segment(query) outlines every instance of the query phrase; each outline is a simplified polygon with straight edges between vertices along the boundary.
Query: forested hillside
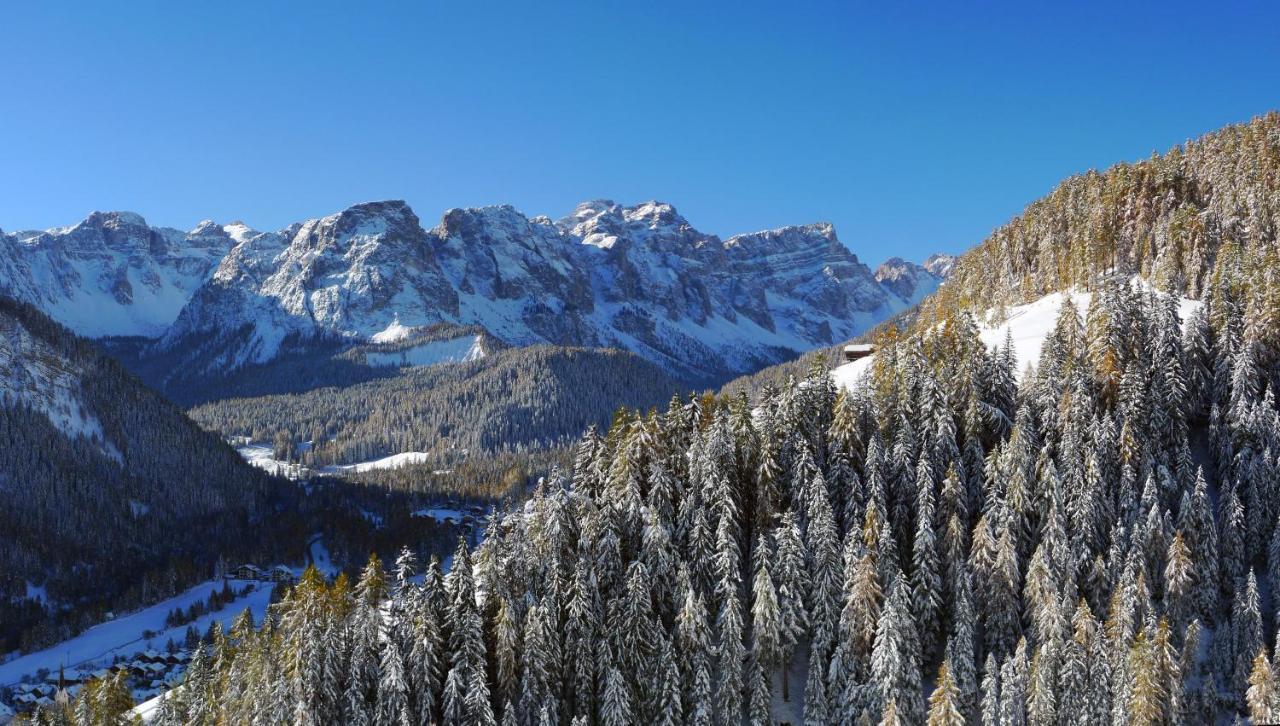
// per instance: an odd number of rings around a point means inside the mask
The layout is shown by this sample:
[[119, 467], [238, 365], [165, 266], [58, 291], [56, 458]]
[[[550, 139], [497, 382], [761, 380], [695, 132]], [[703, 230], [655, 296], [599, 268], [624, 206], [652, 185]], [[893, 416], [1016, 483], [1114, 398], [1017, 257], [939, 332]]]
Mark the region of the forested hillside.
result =
[[619, 351], [537, 346], [501, 349], [474, 361], [393, 368], [366, 382], [340, 387], [319, 388], [299, 394], [226, 399], [195, 407], [190, 413], [198, 423], [225, 436], [250, 436], [258, 440], [272, 440], [279, 434], [292, 443], [315, 442], [302, 459], [310, 465], [358, 462], [404, 452], [430, 452], [446, 462], [464, 456], [569, 445], [590, 425], [607, 425], [614, 410], [622, 405], [644, 409], [662, 404], [684, 387], [656, 366], [632, 354]]
[[805, 723], [1210, 723], [1244, 714], [1260, 722], [1280, 718], [1280, 688], [1272, 665], [1280, 552], [1276, 483], [1280, 424], [1274, 397], [1276, 334], [1269, 321], [1213, 296], [1191, 320], [1179, 321], [1174, 299], [1127, 285], [1106, 285], [1084, 312], [1066, 305], [1032, 375], [1017, 383], [1012, 349], [987, 350], [967, 314], [893, 342], [879, 352], [871, 377], [851, 391], [837, 391], [822, 368], [797, 385], [764, 393], [760, 401], [695, 399], [658, 415], [621, 417], [607, 436], [583, 439], [570, 477], [552, 480], [530, 503], [497, 520], [474, 556], [460, 547], [447, 577], [431, 563], [421, 584], [407, 580], [418, 568], [404, 557], [389, 578], [374, 560], [355, 587], [308, 576], [258, 629], [247, 622], [215, 640], [160, 712], [159, 723], [217, 722], [731, 724], [776, 718]]
[[[0, 297], [0, 501], [0, 653], [67, 634], [110, 606], [125, 607], [170, 592], [211, 568], [218, 554], [280, 556], [281, 538], [263, 524], [288, 501], [292, 487], [246, 465], [233, 449], [186, 418], [181, 411], [142, 385], [113, 360], [28, 305]], [[39, 588], [46, 601], [40, 604], [27, 597], [30, 588]]]
[[1223, 274], [1228, 272], [1232, 284], [1257, 287], [1261, 295], [1276, 296], [1280, 254], [1276, 244], [1280, 212], [1280, 113], [1272, 112], [1244, 124], [1229, 126], [1137, 163], [1120, 163], [1102, 172], [1093, 171], [1068, 179], [958, 260], [948, 282], [923, 308], [934, 316], [955, 309], [983, 310], [997, 305], [1023, 303], [1050, 292], [1078, 286], [1091, 287], [1103, 274], [1140, 275], [1161, 289], [1198, 299], [1227, 284]]

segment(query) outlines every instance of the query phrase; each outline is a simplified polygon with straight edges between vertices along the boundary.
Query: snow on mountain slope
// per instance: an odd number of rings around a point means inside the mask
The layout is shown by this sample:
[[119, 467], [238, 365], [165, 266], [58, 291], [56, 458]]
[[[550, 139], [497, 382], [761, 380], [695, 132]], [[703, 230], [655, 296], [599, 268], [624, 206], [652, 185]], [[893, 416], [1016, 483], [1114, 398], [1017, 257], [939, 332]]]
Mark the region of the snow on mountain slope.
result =
[[189, 232], [148, 227], [141, 216], [127, 212], [94, 213], [76, 225], [39, 232], [0, 233], [0, 292], [33, 304], [83, 336], [137, 335], [154, 337], [162, 333], [235, 242], [227, 230], [205, 221]]
[[875, 277], [878, 282], [912, 304], [918, 303], [934, 291], [942, 283], [942, 277], [935, 274], [925, 266], [906, 261], [898, 257], [893, 257], [883, 263], [876, 269]]
[[[223, 587], [222, 579], [214, 579], [194, 586], [176, 596], [92, 627], [79, 634], [52, 647], [23, 655], [0, 665], [0, 686], [12, 686], [26, 676], [34, 676], [41, 670], [56, 674], [60, 666], [68, 671], [75, 669], [91, 671], [111, 664], [114, 657], [127, 656], [148, 649], [162, 650], [168, 641], [182, 642], [189, 624], [202, 633], [215, 621], [221, 622], [224, 628], [229, 628], [233, 620], [246, 608], [250, 610], [256, 622], [261, 622], [269, 604], [272, 588], [268, 585], [231, 580], [232, 585], [238, 590], [249, 584], [256, 585], [254, 590], [217, 611], [204, 614], [191, 623], [166, 629], [165, 620], [174, 609], [186, 610], [195, 603], [207, 601], [210, 595]], [[145, 630], [156, 634], [150, 639], [141, 638]]]
[[149, 350], [191, 371], [222, 375], [318, 340], [392, 344], [417, 327], [441, 323], [479, 326], [511, 345], [548, 344], [628, 349], [689, 381], [709, 381], [751, 371], [810, 349], [853, 337], [917, 302], [936, 286], [936, 277], [920, 266], [895, 260], [877, 276], [838, 240], [830, 224], [810, 224], [721, 239], [698, 231], [668, 203], [650, 202], [629, 206], [598, 200], [584, 203], [559, 221], [524, 215], [509, 205], [447, 211], [436, 226], [427, 230], [404, 201], [370, 202], [273, 232], [257, 232], [239, 221], [221, 226], [207, 220], [189, 232], [149, 227], [136, 213], [95, 213], [73, 227], [0, 236], [0, 289], [33, 304], [83, 335], [160, 338]]
[[272, 359], [285, 341], [320, 337], [378, 342], [407, 328], [440, 323], [479, 325], [511, 345], [550, 344], [625, 348], [690, 379], [711, 379], [758, 368], [812, 348], [854, 336], [916, 301], [919, 290], [906, 298], [880, 284], [868, 268], [841, 244], [829, 224], [806, 225], [722, 239], [696, 231], [670, 204], [653, 202], [627, 207], [606, 201], [586, 202], [559, 222], [527, 217], [509, 206], [449, 210], [435, 228], [424, 231], [407, 204], [392, 201], [357, 205], [336, 215], [302, 223], [275, 234], [245, 235], [184, 309], [160, 345], [217, 348], [216, 355], [200, 363], [216, 370]]
[[[1052, 332], [1063, 304], [1069, 297], [1083, 319], [1093, 294], [1084, 290], [1052, 293], [1027, 304], [1007, 309], [1003, 320], [996, 321], [997, 311], [991, 310], [979, 316], [980, 327], [979, 334], [983, 342], [990, 348], [1005, 345], [1008, 336], [1012, 340], [1019, 372], [1038, 364], [1044, 342]], [[876, 356], [872, 355], [837, 367], [832, 372], [832, 378], [837, 385], [849, 389], [859, 386], [865, 373], [871, 369]], [[1184, 326], [1202, 303], [1196, 300], [1180, 298], [1178, 308], [1180, 320]], [[1145, 286], [1145, 282], [1135, 277], [1132, 284]]]
[[84, 438], [97, 442], [106, 454], [119, 461], [122, 457], [115, 446], [105, 439], [102, 425], [91, 409], [84, 403], [80, 379], [84, 372], [71, 360], [54, 346], [31, 332], [17, 318], [0, 313], [0, 400], [24, 405], [42, 413], [61, 431], [71, 438]]
[[930, 256], [926, 259], [922, 266], [928, 271], [939, 278], [944, 280], [950, 277], [959, 258], [955, 255], [938, 253]]
[[477, 360], [486, 356], [481, 335], [422, 343], [403, 350], [391, 352], [370, 352], [365, 355], [366, 361], [369, 365], [380, 366], [428, 366], [442, 363], [465, 362]]

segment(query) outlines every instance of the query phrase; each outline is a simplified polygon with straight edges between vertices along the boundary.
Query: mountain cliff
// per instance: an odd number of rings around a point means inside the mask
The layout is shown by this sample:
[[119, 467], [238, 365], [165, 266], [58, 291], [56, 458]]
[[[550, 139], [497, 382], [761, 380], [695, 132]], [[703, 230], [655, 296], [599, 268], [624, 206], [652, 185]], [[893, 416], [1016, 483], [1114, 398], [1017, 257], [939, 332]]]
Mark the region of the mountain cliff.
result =
[[149, 227], [141, 216], [128, 212], [94, 213], [76, 225], [41, 232], [27, 231], [0, 235], [0, 292], [35, 305], [85, 337], [120, 335], [158, 336], [166, 330], [186, 302], [235, 243], [236, 226], [222, 227], [206, 221], [189, 232]]
[[687, 381], [701, 383], [722, 380], [858, 334], [919, 300], [933, 275], [917, 266], [885, 283], [840, 242], [830, 224], [796, 226], [721, 239], [697, 230], [668, 203], [650, 202], [628, 207], [601, 200], [583, 203], [561, 220], [526, 216], [509, 206], [449, 210], [428, 230], [404, 201], [371, 202], [272, 232], [206, 222], [189, 232], [148, 227], [141, 217], [127, 213], [96, 213], [74, 227], [0, 237], [0, 289], [39, 307], [84, 335], [159, 338], [145, 352], [178, 361], [190, 372], [219, 375], [318, 343], [363, 344], [400, 320], [406, 327], [436, 324], [478, 325], [511, 346], [542, 344], [618, 348], [635, 353]]

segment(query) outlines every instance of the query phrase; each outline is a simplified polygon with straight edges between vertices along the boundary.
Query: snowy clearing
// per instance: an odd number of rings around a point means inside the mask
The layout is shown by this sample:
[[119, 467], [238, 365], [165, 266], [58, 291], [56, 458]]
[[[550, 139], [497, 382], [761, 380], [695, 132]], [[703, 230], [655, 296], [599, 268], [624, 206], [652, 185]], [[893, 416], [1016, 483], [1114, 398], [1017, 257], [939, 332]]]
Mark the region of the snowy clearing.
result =
[[431, 454], [424, 452], [404, 452], [379, 459], [347, 465], [334, 465], [323, 467], [317, 470], [321, 474], [361, 473], [374, 470], [389, 469], [394, 469], [413, 464], [425, 463], [430, 460]]
[[366, 362], [372, 366], [427, 366], [441, 364], [474, 361], [485, 357], [481, 336], [477, 335], [424, 343], [400, 351], [390, 352], [372, 352], [366, 354]]
[[140, 703], [127, 713], [127, 717], [140, 719], [144, 723], [149, 723], [155, 718], [162, 702], [181, 687], [179, 687], [153, 697]]
[[[1074, 291], [1069, 293], [1058, 292], [1050, 294], [1028, 304], [1007, 308], [1004, 321], [997, 323], [992, 322], [998, 311], [990, 310], [979, 316], [979, 321], [988, 323], [981, 326], [979, 333], [984, 344], [991, 348], [1005, 344], [1006, 334], [1011, 335], [1015, 350], [1018, 373], [1038, 364], [1043, 344], [1054, 328], [1062, 305], [1070, 297], [1082, 318], [1087, 311], [1092, 296], [1090, 292]], [[860, 385], [861, 380], [874, 364], [874, 354], [835, 368], [830, 375], [837, 386], [851, 390]], [[1200, 301], [1180, 297], [1178, 309], [1183, 327], [1201, 305]], [[1133, 284], [1146, 287], [1147, 283], [1135, 277]]]
[[360, 473], [383, 469], [394, 469], [409, 465], [424, 463], [430, 460], [431, 454], [424, 452], [404, 452], [373, 460], [342, 465], [332, 465], [311, 469], [292, 463], [275, 459], [272, 446], [265, 444], [248, 444], [236, 447], [237, 452], [250, 464], [263, 469], [274, 475], [297, 478], [305, 474], [324, 475], [340, 475], [350, 473]]

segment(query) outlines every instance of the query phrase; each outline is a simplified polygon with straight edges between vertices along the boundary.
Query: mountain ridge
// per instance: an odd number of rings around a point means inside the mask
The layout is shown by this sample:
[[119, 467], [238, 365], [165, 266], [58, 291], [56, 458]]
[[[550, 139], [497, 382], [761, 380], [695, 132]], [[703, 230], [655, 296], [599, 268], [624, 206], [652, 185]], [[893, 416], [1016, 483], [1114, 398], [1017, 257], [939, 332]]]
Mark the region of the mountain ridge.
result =
[[[697, 231], [671, 204], [651, 201], [625, 207], [610, 200], [585, 201], [559, 220], [526, 216], [510, 205], [449, 209], [429, 229], [403, 200], [362, 202], [330, 215], [298, 222], [275, 232], [260, 232], [238, 222], [221, 225], [206, 219], [187, 232], [151, 226], [132, 212], [95, 212], [76, 225], [39, 232], [0, 233], [0, 290], [32, 303], [84, 334], [159, 338], [151, 352], [184, 352], [184, 365], [217, 374], [274, 358], [287, 340], [366, 341], [397, 318], [409, 325], [478, 325], [512, 345], [548, 344], [628, 349], [695, 384], [723, 380], [859, 333], [924, 297], [918, 290], [882, 285], [825, 221], [721, 238]], [[114, 319], [111, 324], [90, 324], [87, 311]]]

